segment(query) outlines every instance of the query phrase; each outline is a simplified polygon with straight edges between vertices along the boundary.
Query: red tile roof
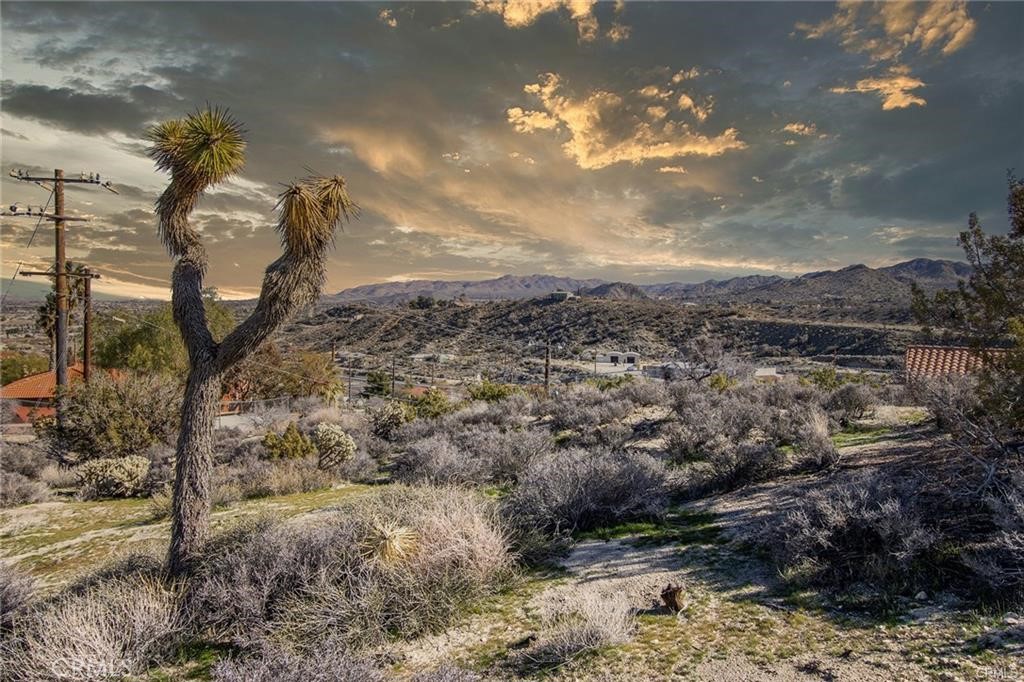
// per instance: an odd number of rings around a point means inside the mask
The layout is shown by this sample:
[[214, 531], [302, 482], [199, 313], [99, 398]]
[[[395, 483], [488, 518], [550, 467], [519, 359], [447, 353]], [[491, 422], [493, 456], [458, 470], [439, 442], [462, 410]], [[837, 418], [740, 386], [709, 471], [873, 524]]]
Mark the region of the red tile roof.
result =
[[979, 371], [985, 362], [984, 354], [995, 355], [1005, 353], [1004, 349], [986, 349], [982, 352], [963, 346], [938, 346], [912, 345], [906, 347], [905, 362], [905, 371], [909, 377], [929, 377], [949, 375], [964, 375]]
[[[0, 387], [0, 399], [34, 400], [53, 399], [56, 383], [56, 371], [48, 371], [27, 376]], [[80, 362], [68, 367], [68, 384], [83, 380], [83, 366]]]

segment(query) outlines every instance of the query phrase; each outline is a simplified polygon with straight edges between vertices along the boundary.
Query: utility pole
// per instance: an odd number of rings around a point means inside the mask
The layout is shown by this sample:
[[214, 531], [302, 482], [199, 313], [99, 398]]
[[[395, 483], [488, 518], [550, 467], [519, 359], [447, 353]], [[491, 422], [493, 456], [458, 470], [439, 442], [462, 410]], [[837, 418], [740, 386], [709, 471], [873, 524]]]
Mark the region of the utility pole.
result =
[[353, 376], [354, 372], [353, 367], [349, 366], [348, 369], [348, 402], [351, 403], [352, 399], [352, 392]]
[[395, 389], [396, 387], [396, 357], [393, 353], [392, 357], [391, 378], [391, 397], [394, 398], [396, 397]]
[[83, 377], [85, 382], [88, 383], [91, 377], [92, 357], [92, 312], [91, 289], [91, 282], [93, 278], [92, 272], [86, 268], [84, 282], [84, 294], [85, 302], [84, 319], [83, 342]]
[[54, 222], [55, 226], [56, 316], [56, 382], [58, 387], [67, 386], [67, 335], [68, 313], [68, 292], [66, 266], [64, 202], [64, 173], [62, 169], [54, 169], [54, 209], [56, 216]]
[[[10, 215], [17, 216], [21, 215], [34, 216], [51, 220], [55, 225], [55, 275], [56, 321], [55, 327], [56, 341], [56, 383], [58, 388], [67, 387], [67, 336], [68, 314], [68, 291], [66, 265], [65, 226], [68, 221], [82, 221], [86, 219], [66, 216], [64, 191], [66, 182], [98, 185], [116, 194], [117, 193], [109, 181], [102, 182], [99, 174], [80, 174], [79, 178], [65, 178], [63, 169], [55, 169], [52, 178], [32, 175], [23, 171], [10, 170], [10, 176], [19, 180], [36, 183], [46, 187], [44, 183], [53, 182], [54, 214], [47, 214], [41, 210], [33, 215], [31, 209], [23, 213], [19, 212], [17, 204], [12, 205]], [[62, 420], [62, 408], [58, 400], [57, 409], [58, 420]]]
[[545, 346], [545, 355], [544, 378], [544, 388], [545, 396], [549, 396], [550, 380], [550, 371], [551, 349], [550, 338], [547, 338]]

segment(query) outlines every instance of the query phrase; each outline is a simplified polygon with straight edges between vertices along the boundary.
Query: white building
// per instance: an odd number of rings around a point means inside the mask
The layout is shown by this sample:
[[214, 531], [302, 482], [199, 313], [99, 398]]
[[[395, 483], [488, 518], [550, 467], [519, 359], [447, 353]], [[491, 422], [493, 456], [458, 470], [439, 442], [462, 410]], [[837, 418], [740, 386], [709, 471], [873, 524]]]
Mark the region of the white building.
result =
[[627, 367], [631, 366], [635, 369], [639, 368], [640, 360], [639, 353], [626, 351], [624, 352], [607, 352], [602, 354], [598, 354], [595, 362], [599, 364], [609, 364], [618, 367]]

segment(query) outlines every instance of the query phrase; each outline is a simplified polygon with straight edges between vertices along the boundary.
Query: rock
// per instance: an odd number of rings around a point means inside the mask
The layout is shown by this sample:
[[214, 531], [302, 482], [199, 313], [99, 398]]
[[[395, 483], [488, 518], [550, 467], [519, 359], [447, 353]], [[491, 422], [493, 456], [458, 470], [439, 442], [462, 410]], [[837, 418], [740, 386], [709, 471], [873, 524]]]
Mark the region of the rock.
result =
[[915, 600], [921, 601], [927, 599], [927, 593], [924, 591], [919, 591], [915, 596]]

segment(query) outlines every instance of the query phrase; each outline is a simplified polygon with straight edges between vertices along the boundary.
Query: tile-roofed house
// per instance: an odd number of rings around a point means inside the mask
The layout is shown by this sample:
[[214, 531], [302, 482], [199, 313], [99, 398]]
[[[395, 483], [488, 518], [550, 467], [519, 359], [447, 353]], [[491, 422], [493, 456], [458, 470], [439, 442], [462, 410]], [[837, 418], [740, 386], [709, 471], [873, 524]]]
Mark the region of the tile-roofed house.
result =
[[[0, 387], [0, 400], [10, 403], [15, 422], [26, 423], [37, 417], [50, 416], [54, 414], [53, 400], [56, 386], [56, 371], [52, 370], [26, 376]], [[67, 374], [69, 385], [82, 380], [84, 376], [83, 364], [77, 363], [68, 367]]]
[[945, 346], [911, 345], [906, 347], [905, 362], [905, 370], [908, 378], [915, 378], [970, 374], [981, 369], [985, 361], [984, 354], [995, 355], [1005, 353], [1004, 349], [986, 349], [981, 352], [965, 346]]

